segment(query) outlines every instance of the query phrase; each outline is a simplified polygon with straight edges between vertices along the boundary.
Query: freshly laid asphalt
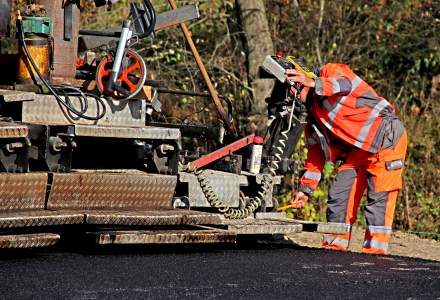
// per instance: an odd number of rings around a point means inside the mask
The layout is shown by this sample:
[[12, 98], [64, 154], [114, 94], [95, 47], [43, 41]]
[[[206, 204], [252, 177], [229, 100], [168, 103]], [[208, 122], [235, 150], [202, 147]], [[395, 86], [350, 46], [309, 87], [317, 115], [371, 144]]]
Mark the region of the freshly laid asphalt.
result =
[[172, 246], [150, 248], [130, 247], [81, 250], [56, 249], [52, 250], [38, 250], [0, 253], [0, 298], [5, 299], [215, 299], [323, 299], [440, 299], [440, 262], [398, 257], [368, 255], [302, 248], [286, 245], [231, 246], [213, 245]]

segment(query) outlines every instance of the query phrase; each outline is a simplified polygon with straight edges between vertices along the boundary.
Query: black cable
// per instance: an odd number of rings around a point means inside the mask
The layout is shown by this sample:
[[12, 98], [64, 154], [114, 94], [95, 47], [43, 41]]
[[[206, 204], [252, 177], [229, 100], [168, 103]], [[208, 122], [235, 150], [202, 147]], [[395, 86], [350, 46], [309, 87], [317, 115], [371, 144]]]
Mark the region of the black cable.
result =
[[144, 36], [149, 36], [154, 30], [156, 23], [156, 15], [155, 10], [153, 6], [149, 0], [145, 0], [144, 2], [145, 2], [150, 18], [150, 24], [145, 33]]
[[[106, 112], [106, 108], [105, 104], [102, 99], [95, 95], [90, 93], [84, 93], [78, 89], [70, 86], [61, 86], [57, 88], [58, 91], [63, 93], [66, 97], [67, 94], [66, 100], [62, 99], [55, 90], [46, 80], [41, 73], [35, 63], [27, 47], [24, 34], [22, 20], [18, 18], [17, 22], [18, 22], [21, 41], [27, 57], [32, 66], [40, 79], [43, 83], [48, 89], [55, 97], [59, 103], [63, 106], [69, 111], [81, 118], [88, 120], [92, 120], [96, 121], [104, 117]], [[88, 107], [88, 97], [94, 98], [97, 104], [97, 116], [93, 117], [85, 115], [85, 113]], [[80, 99], [81, 105], [81, 110], [79, 111], [74, 107], [68, 97], [69, 96], [76, 96]], [[102, 112], [98, 114], [99, 110], [99, 106], [102, 106]], [[68, 92], [69, 89], [75, 92]]]

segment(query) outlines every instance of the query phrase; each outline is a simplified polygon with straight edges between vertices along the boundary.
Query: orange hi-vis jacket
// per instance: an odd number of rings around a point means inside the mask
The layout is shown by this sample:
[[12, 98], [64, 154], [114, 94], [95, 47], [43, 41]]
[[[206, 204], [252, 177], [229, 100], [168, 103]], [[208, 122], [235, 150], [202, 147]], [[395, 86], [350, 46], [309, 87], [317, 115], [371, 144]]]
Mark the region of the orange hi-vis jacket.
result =
[[305, 172], [300, 181], [300, 190], [310, 195], [320, 182], [322, 169], [326, 161], [335, 162], [344, 152], [345, 148], [353, 147], [372, 153], [376, 153], [380, 150], [392, 147], [398, 141], [404, 130], [403, 126], [394, 113], [394, 109], [387, 100], [377, 95], [373, 88], [354, 73], [346, 64], [327, 64], [318, 70], [320, 76], [315, 79], [315, 94], [312, 101], [308, 104], [311, 120], [307, 126], [305, 132], [308, 148], [308, 156], [305, 167]]

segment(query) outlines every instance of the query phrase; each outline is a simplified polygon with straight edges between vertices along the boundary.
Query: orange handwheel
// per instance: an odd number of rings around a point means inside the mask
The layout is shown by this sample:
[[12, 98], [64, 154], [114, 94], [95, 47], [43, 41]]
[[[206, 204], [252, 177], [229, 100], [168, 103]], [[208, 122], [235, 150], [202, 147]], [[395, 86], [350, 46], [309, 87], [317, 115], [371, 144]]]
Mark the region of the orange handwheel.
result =
[[118, 88], [111, 92], [108, 89], [108, 83], [113, 65], [113, 56], [109, 55], [102, 59], [97, 68], [96, 79], [98, 89], [104, 96], [113, 98], [119, 100], [129, 99], [137, 95], [141, 90], [145, 82], [147, 70], [144, 61], [140, 55], [132, 50], [128, 49], [126, 54], [123, 60], [120, 73], [116, 81]]

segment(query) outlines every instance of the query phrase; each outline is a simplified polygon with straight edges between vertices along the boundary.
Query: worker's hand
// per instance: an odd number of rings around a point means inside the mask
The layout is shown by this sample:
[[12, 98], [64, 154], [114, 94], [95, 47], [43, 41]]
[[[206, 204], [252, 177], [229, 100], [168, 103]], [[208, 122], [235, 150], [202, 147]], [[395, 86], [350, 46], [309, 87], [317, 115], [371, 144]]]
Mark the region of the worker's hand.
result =
[[292, 199], [290, 202], [290, 206], [291, 204], [293, 208], [303, 208], [307, 202], [309, 198], [308, 196], [303, 193], [304, 192], [299, 191], [292, 194]]
[[305, 73], [301, 71], [294, 69], [290, 69], [286, 70], [287, 79], [292, 82], [295, 82], [300, 83], [304, 86], [306, 87], [313, 88], [315, 87], [315, 80], [311, 78], [307, 77]]

